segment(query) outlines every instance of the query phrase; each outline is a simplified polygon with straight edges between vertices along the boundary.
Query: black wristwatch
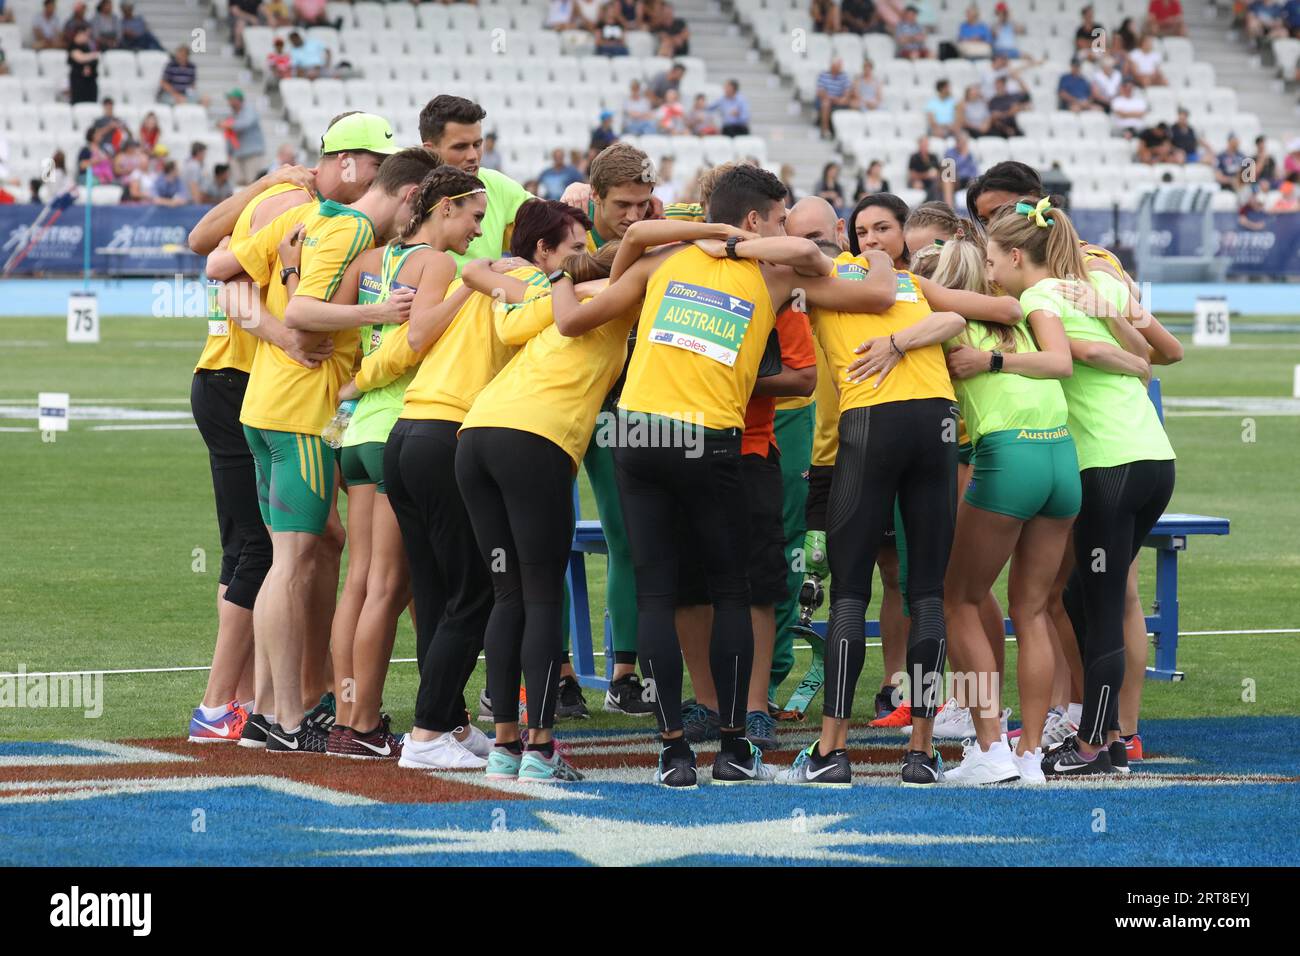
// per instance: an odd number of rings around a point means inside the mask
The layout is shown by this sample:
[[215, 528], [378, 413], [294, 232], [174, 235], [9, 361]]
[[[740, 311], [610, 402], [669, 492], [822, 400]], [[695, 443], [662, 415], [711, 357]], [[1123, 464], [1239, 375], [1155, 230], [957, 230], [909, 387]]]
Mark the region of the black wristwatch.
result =
[[296, 275], [300, 277], [299, 266], [290, 266], [280, 269], [280, 278], [282, 285], [287, 285], [287, 280], [290, 275]]
[[1004, 357], [1000, 351], [994, 350], [991, 353], [990, 367], [989, 371], [995, 373], [1003, 371]]
[[725, 245], [727, 257], [733, 260], [740, 260], [735, 247], [741, 241], [741, 237], [732, 235], [726, 240]]
[[548, 275], [548, 281], [553, 284], [563, 278], [566, 278], [573, 282], [573, 277], [563, 269], [558, 269]]

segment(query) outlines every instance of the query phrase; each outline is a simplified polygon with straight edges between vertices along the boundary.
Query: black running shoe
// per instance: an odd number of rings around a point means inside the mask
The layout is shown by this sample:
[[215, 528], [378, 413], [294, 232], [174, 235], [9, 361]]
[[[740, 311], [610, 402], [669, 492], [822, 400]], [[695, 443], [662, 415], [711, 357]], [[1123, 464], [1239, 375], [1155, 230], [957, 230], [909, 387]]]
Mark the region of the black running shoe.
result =
[[1113, 770], [1119, 773], [1127, 774], [1131, 772], [1128, 759], [1127, 748], [1123, 739], [1118, 739], [1110, 744], [1107, 748], [1108, 755]]
[[606, 692], [603, 708], [606, 712], [617, 713], [632, 716], [646, 716], [654, 713], [654, 703], [646, 699], [647, 694], [646, 689], [636, 674], [632, 673], [616, 679], [611, 682]]
[[684, 733], [688, 742], [697, 743], [720, 739], [720, 716], [717, 712], [698, 703], [692, 699], [682, 703], [682, 717]]
[[761, 750], [746, 739], [749, 753], [746, 758], [740, 759], [725, 750], [718, 753], [713, 764], [712, 780], [714, 784], [727, 785], [770, 782], [776, 778], [776, 771], [763, 763]]
[[1072, 735], [1060, 747], [1044, 756], [1042, 763], [1042, 771], [1046, 777], [1069, 777], [1110, 774], [1116, 772], [1106, 748], [1100, 748], [1092, 758], [1085, 757], [1080, 750], [1077, 735]]
[[654, 781], [659, 786], [680, 790], [693, 790], [697, 788], [697, 773], [696, 758], [693, 750], [682, 756], [670, 756], [667, 748], [660, 751], [659, 762]]
[[558, 687], [558, 698], [555, 713], [555, 719], [588, 719], [590, 715], [578, 681], [573, 676], [565, 675], [560, 680]]
[[267, 731], [266, 750], [270, 753], [312, 753], [323, 754], [327, 752], [328, 733], [307, 723], [305, 718], [297, 732], [291, 734], [287, 732], [278, 724], [270, 725]]
[[901, 773], [903, 786], [918, 787], [930, 786], [943, 781], [944, 777], [941, 757], [936, 749], [929, 756], [920, 751], [907, 750]]
[[882, 687], [875, 696], [874, 703], [876, 719], [880, 719], [887, 716], [893, 712], [896, 708], [893, 698], [897, 688], [890, 686]]
[[336, 702], [335, 695], [331, 692], [326, 692], [321, 697], [317, 705], [305, 715], [304, 722], [327, 734], [334, 724], [336, 717]]
[[262, 714], [250, 714], [244, 726], [238, 745], [247, 748], [262, 749], [267, 746], [267, 732], [271, 725]]

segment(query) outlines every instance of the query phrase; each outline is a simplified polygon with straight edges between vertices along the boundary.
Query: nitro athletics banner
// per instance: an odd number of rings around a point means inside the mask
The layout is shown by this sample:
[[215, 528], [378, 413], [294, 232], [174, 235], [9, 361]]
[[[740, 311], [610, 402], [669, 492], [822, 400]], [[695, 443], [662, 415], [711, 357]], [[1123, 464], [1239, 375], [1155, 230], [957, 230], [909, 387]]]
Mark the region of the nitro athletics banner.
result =
[[[97, 276], [198, 274], [201, 261], [187, 250], [187, 234], [209, 207], [202, 206], [159, 207], [122, 205], [93, 207], [91, 271]], [[84, 207], [70, 206], [34, 226], [42, 207], [27, 204], [0, 206], [0, 265], [18, 253], [11, 275], [80, 275], [83, 269]], [[1300, 274], [1300, 213], [1265, 216], [1265, 228], [1257, 231], [1239, 227], [1236, 213], [1217, 213], [1214, 220], [1219, 233], [1219, 252], [1232, 260], [1228, 275], [1282, 276]], [[1199, 236], [1199, 217], [1163, 213], [1155, 217], [1155, 248], [1166, 255], [1192, 255]], [[1112, 248], [1115, 244], [1114, 221], [1111, 211], [1070, 210], [1083, 238]], [[1120, 213], [1119, 228], [1122, 245], [1133, 245], [1135, 214]]]

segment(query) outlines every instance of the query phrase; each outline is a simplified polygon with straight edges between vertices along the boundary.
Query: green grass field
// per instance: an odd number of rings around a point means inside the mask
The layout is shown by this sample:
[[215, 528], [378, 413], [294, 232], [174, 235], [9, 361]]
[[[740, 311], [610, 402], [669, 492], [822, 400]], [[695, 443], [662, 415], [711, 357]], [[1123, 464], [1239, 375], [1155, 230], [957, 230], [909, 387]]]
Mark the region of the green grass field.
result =
[[[77, 418], [78, 405], [187, 413], [191, 368], [202, 342], [202, 324], [163, 319], [105, 319], [100, 346], [65, 344], [63, 319], [0, 319], [0, 349], [9, 359], [0, 387], [0, 406], [32, 406], [38, 391], [68, 391], [75, 407], [71, 429], [49, 444], [35, 431], [0, 432], [5, 493], [0, 522], [0, 671], [99, 670], [206, 665], [215, 635], [214, 597], [220, 553], [205, 449], [196, 430], [94, 430], [104, 422]], [[1170, 407], [1167, 427], [1179, 456], [1178, 486], [1170, 510], [1228, 516], [1233, 522], [1229, 537], [1193, 539], [1182, 563], [1180, 603], [1183, 631], [1300, 628], [1295, 602], [1300, 556], [1296, 543], [1296, 482], [1300, 475], [1300, 414]], [[1294, 714], [1300, 707], [1300, 663], [1292, 651], [1300, 635], [1184, 636], [1178, 661], [1188, 680], [1179, 684], [1148, 683], [1145, 714], [1154, 717]], [[0, 739], [121, 738], [179, 735], [205, 684], [205, 672], [107, 676], [104, 715], [90, 723], [78, 711], [0, 709]], [[1166, 399], [1291, 396], [1293, 368], [1300, 363], [1300, 335], [1237, 334], [1230, 349], [1189, 348], [1183, 364], [1161, 371]], [[386, 705], [400, 730], [409, 726], [416, 684], [414, 664], [396, 664], [390, 674]], [[593, 628], [599, 635], [604, 572], [592, 562]], [[879, 653], [870, 651], [859, 697], [874, 690], [882, 674]], [[414, 657], [414, 635], [403, 618], [395, 656]], [[599, 696], [588, 691], [596, 725], [631, 725], [630, 720], [599, 714]], [[1242, 701], [1243, 679], [1256, 681], [1254, 701]], [[781, 703], [803, 673], [804, 649]], [[1149, 602], [1153, 573], [1143, 572], [1143, 600]], [[195, 571], [196, 548], [206, 552], [206, 571]], [[584, 480], [584, 515], [596, 515]], [[13, 429], [36, 423], [11, 418], [0, 424]], [[483, 677], [481, 666], [471, 690], [475, 695]], [[1008, 646], [1008, 669], [1014, 666], [1014, 646]], [[1017, 706], [1013, 686], [1007, 704]]]

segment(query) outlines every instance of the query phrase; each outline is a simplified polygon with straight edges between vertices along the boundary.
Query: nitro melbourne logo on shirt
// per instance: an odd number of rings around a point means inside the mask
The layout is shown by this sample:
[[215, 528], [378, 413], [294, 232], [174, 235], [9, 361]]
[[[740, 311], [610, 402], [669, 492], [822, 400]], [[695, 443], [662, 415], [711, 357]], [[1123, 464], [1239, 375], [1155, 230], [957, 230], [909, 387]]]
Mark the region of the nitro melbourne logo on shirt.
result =
[[838, 263], [835, 268], [835, 274], [837, 278], [852, 281], [861, 281], [865, 279], [867, 272], [866, 268], [860, 264], [855, 262]]
[[753, 316], [754, 303], [713, 289], [678, 281], [669, 282], [649, 333], [649, 341], [690, 351], [731, 367], [735, 364], [740, 347]]
[[368, 299], [359, 299], [363, 304], [378, 301], [383, 291], [383, 284], [380, 276], [367, 272], [361, 272], [359, 280], [359, 295], [373, 297]]

